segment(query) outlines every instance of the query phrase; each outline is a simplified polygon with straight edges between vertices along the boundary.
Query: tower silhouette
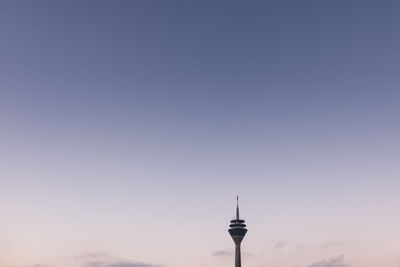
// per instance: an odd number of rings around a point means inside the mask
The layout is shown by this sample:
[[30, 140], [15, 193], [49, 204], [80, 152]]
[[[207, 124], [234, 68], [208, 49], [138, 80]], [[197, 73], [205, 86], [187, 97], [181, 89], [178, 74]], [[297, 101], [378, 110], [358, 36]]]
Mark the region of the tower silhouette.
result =
[[232, 220], [228, 230], [235, 244], [235, 267], [241, 267], [241, 253], [240, 246], [243, 239], [247, 232], [246, 225], [244, 224], [245, 222], [244, 220], [240, 219], [239, 212], [239, 198], [237, 195], [236, 219]]

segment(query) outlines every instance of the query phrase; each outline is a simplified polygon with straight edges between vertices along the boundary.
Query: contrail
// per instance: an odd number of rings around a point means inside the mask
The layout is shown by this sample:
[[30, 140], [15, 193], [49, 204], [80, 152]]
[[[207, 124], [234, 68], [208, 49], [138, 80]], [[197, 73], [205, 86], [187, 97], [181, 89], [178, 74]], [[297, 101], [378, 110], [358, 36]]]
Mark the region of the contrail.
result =
[[60, 202], [76, 210], [80, 211], [81, 209], [81, 208], [73, 203], [70, 202], [65, 200], [59, 199]]

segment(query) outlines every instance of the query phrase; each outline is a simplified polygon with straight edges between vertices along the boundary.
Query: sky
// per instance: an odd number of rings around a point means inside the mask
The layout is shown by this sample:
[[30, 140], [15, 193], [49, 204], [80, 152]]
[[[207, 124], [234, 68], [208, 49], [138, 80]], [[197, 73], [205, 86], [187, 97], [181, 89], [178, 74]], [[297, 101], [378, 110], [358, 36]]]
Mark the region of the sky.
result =
[[241, 214], [249, 227], [242, 245], [244, 267], [396, 267], [400, 265], [400, 215], [398, 211], [400, 180], [400, 52], [400, 3], [396, 1], [133, 1], [86, 1], [1, 1], [0, 9], [0, 267], [7, 267], [224, 267], [233, 266], [233, 242], [227, 231], [230, 220], [234, 217], [236, 194], [240, 195]]

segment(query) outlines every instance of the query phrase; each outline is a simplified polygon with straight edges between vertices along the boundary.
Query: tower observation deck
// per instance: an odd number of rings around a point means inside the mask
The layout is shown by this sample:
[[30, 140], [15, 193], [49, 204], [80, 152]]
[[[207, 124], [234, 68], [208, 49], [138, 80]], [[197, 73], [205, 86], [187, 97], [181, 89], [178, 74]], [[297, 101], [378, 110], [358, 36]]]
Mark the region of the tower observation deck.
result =
[[243, 239], [247, 232], [246, 225], [244, 220], [240, 219], [239, 212], [239, 198], [237, 195], [236, 219], [232, 220], [228, 230], [235, 244], [235, 267], [241, 267], [241, 253], [240, 246]]

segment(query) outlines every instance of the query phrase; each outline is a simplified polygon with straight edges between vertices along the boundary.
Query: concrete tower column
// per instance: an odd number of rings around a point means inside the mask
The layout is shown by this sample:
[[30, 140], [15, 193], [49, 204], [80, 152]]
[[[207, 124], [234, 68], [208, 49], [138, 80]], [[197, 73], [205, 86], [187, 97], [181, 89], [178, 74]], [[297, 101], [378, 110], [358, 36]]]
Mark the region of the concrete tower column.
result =
[[241, 258], [240, 243], [239, 244], [235, 244], [235, 267], [241, 267]]

